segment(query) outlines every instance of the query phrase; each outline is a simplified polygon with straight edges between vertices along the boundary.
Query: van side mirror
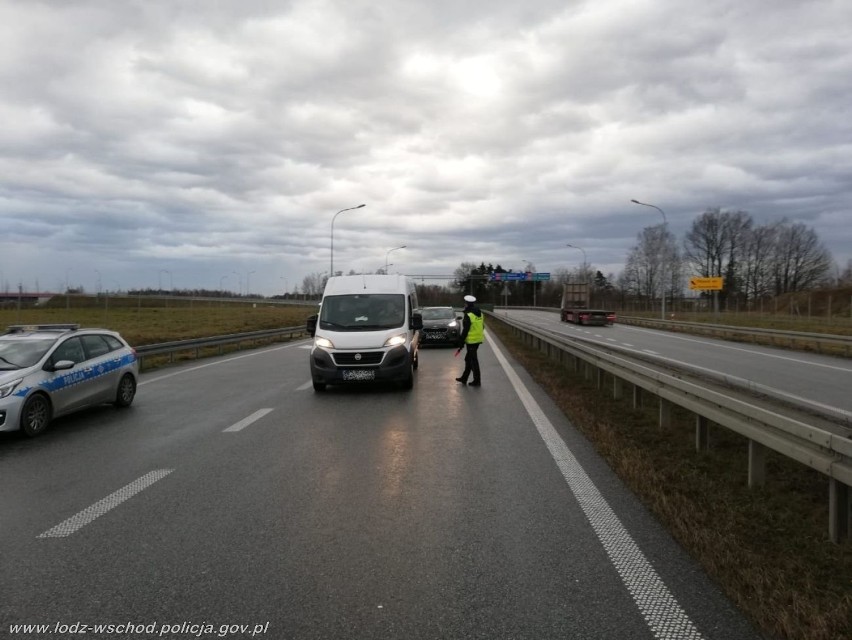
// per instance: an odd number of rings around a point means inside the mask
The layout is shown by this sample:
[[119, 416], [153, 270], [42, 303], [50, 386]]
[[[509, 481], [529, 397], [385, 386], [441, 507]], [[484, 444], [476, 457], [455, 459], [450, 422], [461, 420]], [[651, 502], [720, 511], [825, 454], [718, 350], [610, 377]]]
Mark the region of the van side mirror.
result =
[[316, 327], [318, 318], [318, 314], [310, 315], [306, 320], [306, 332], [312, 337], [314, 337], [316, 332]]
[[413, 312], [411, 319], [411, 329], [416, 330], [421, 330], [423, 327], [423, 321], [422, 314], [418, 312]]

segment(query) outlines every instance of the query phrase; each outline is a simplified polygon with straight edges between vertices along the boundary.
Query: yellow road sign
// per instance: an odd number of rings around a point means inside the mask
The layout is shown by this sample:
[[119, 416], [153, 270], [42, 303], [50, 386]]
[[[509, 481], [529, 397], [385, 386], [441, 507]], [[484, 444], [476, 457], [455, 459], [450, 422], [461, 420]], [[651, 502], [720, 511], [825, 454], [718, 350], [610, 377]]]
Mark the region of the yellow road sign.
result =
[[689, 288], [692, 290], [723, 290], [723, 277], [691, 277], [689, 281]]

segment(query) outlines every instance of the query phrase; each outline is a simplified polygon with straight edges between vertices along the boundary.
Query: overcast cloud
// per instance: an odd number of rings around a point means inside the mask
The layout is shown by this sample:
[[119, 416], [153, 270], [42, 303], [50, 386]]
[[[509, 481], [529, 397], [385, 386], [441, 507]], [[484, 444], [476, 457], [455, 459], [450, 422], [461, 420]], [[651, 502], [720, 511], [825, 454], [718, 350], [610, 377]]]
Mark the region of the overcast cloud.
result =
[[83, 0], [67, 1], [1, 0], [0, 10], [0, 286], [60, 291], [67, 281], [88, 291], [154, 287], [227, 289], [272, 294], [300, 285], [305, 274], [329, 270], [332, 216], [340, 209], [367, 204], [337, 217], [334, 228], [334, 270], [374, 271], [390, 259], [391, 270], [411, 274], [451, 274], [462, 261], [488, 262], [519, 270], [530, 260], [540, 272], [575, 267], [583, 258], [565, 243], [584, 248], [589, 262], [606, 273], [619, 272], [641, 229], [661, 222], [656, 210], [631, 204], [632, 197], [661, 207], [678, 238], [706, 208], [746, 210], [759, 225], [784, 218], [813, 227], [841, 266], [852, 257], [852, 4], [847, 0], [568, 1], [534, 0], [297, 0], [285, 2], [254, 0]]

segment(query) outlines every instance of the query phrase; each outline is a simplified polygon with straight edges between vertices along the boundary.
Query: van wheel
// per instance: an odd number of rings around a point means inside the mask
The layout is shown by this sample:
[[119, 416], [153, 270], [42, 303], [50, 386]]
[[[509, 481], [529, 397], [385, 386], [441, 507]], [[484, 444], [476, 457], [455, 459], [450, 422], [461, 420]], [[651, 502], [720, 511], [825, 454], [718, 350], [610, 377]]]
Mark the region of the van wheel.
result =
[[414, 370], [418, 369], [419, 363], [419, 348], [417, 352], [415, 352], [415, 353], [412, 366]]
[[22, 410], [20, 422], [20, 426], [25, 435], [29, 437], [34, 437], [40, 435], [47, 427], [50, 421], [52, 412], [50, 402], [48, 398], [42, 394], [36, 393], [27, 399]]
[[409, 390], [413, 389], [414, 383], [414, 378], [413, 371], [410, 371], [408, 376], [401, 382], [401, 387], [405, 390]]
[[315, 392], [324, 392], [326, 389], [326, 384], [317, 382], [313, 382], [313, 388]]

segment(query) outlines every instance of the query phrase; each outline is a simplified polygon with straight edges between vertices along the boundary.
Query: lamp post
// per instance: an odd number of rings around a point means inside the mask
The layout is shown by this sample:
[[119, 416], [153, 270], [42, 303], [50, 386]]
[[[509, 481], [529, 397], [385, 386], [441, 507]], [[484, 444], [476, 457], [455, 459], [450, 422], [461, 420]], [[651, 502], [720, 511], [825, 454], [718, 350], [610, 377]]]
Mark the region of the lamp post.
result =
[[[666, 257], [664, 254], [660, 256], [662, 260], [661, 273], [661, 278], [662, 282], [661, 289], [661, 319], [665, 321], [666, 269]], [[653, 208], [660, 212], [663, 218], [662, 239], [663, 247], [665, 242], [667, 229], [667, 219], [664, 211], [656, 205], [644, 203], [632, 198], [631, 203]]]
[[219, 292], [224, 291], [224, 282], [228, 277], [228, 275], [225, 275], [220, 278], [220, 285], [219, 289], [221, 291]]
[[242, 296], [242, 278], [241, 274], [236, 271], [231, 272], [236, 275], [238, 275], [238, 282], [239, 284], [238, 297]]
[[566, 247], [573, 248], [580, 250], [583, 254], [584, 258], [583, 259], [582, 273], [582, 277], [585, 277], [586, 273], [586, 269], [587, 261], [586, 254], [585, 250], [580, 247], [570, 244], [566, 244]]
[[330, 247], [330, 265], [329, 276], [332, 277], [334, 276], [333, 262], [333, 243], [334, 223], [338, 215], [346, 211], [362, 208], [366, 206], [365, 204], [361, 204], [354, 207], [343, 209], [334, 214], [331, 224]]
[[68, 267], [66, 270], [65, 286], [66, 292], [65, 290], [66, 298], [66, 311], [70, 310], [70, 303], [69, 290], [70, 286], [69, 281], [69, 275], [72, 268]]
[[158, 289], [161, 290], [162, 286], [160, 280], [160, 274], [164, 272], [168, 274], [169, 275], [170, 287], [170, 293], [173, 289], [173, 285], [172, 276], [172, 272], [166, 269], [160, 269], [158, 272]]
[[250, 297], [250, 276], [251, 274], [257, 272], [254, 270], [250, 271], [248, 271], [246, 277], [246, 295]]
[[386, 255], [385, 268], [385, 272], [387, 275], [387, 271], [389, 266], [388, 262], [389, 254], [392, 252], [397, 250], [406, 248], [406, 244], [401, 246], [397, 247], [391, 249], [387, 251]]

